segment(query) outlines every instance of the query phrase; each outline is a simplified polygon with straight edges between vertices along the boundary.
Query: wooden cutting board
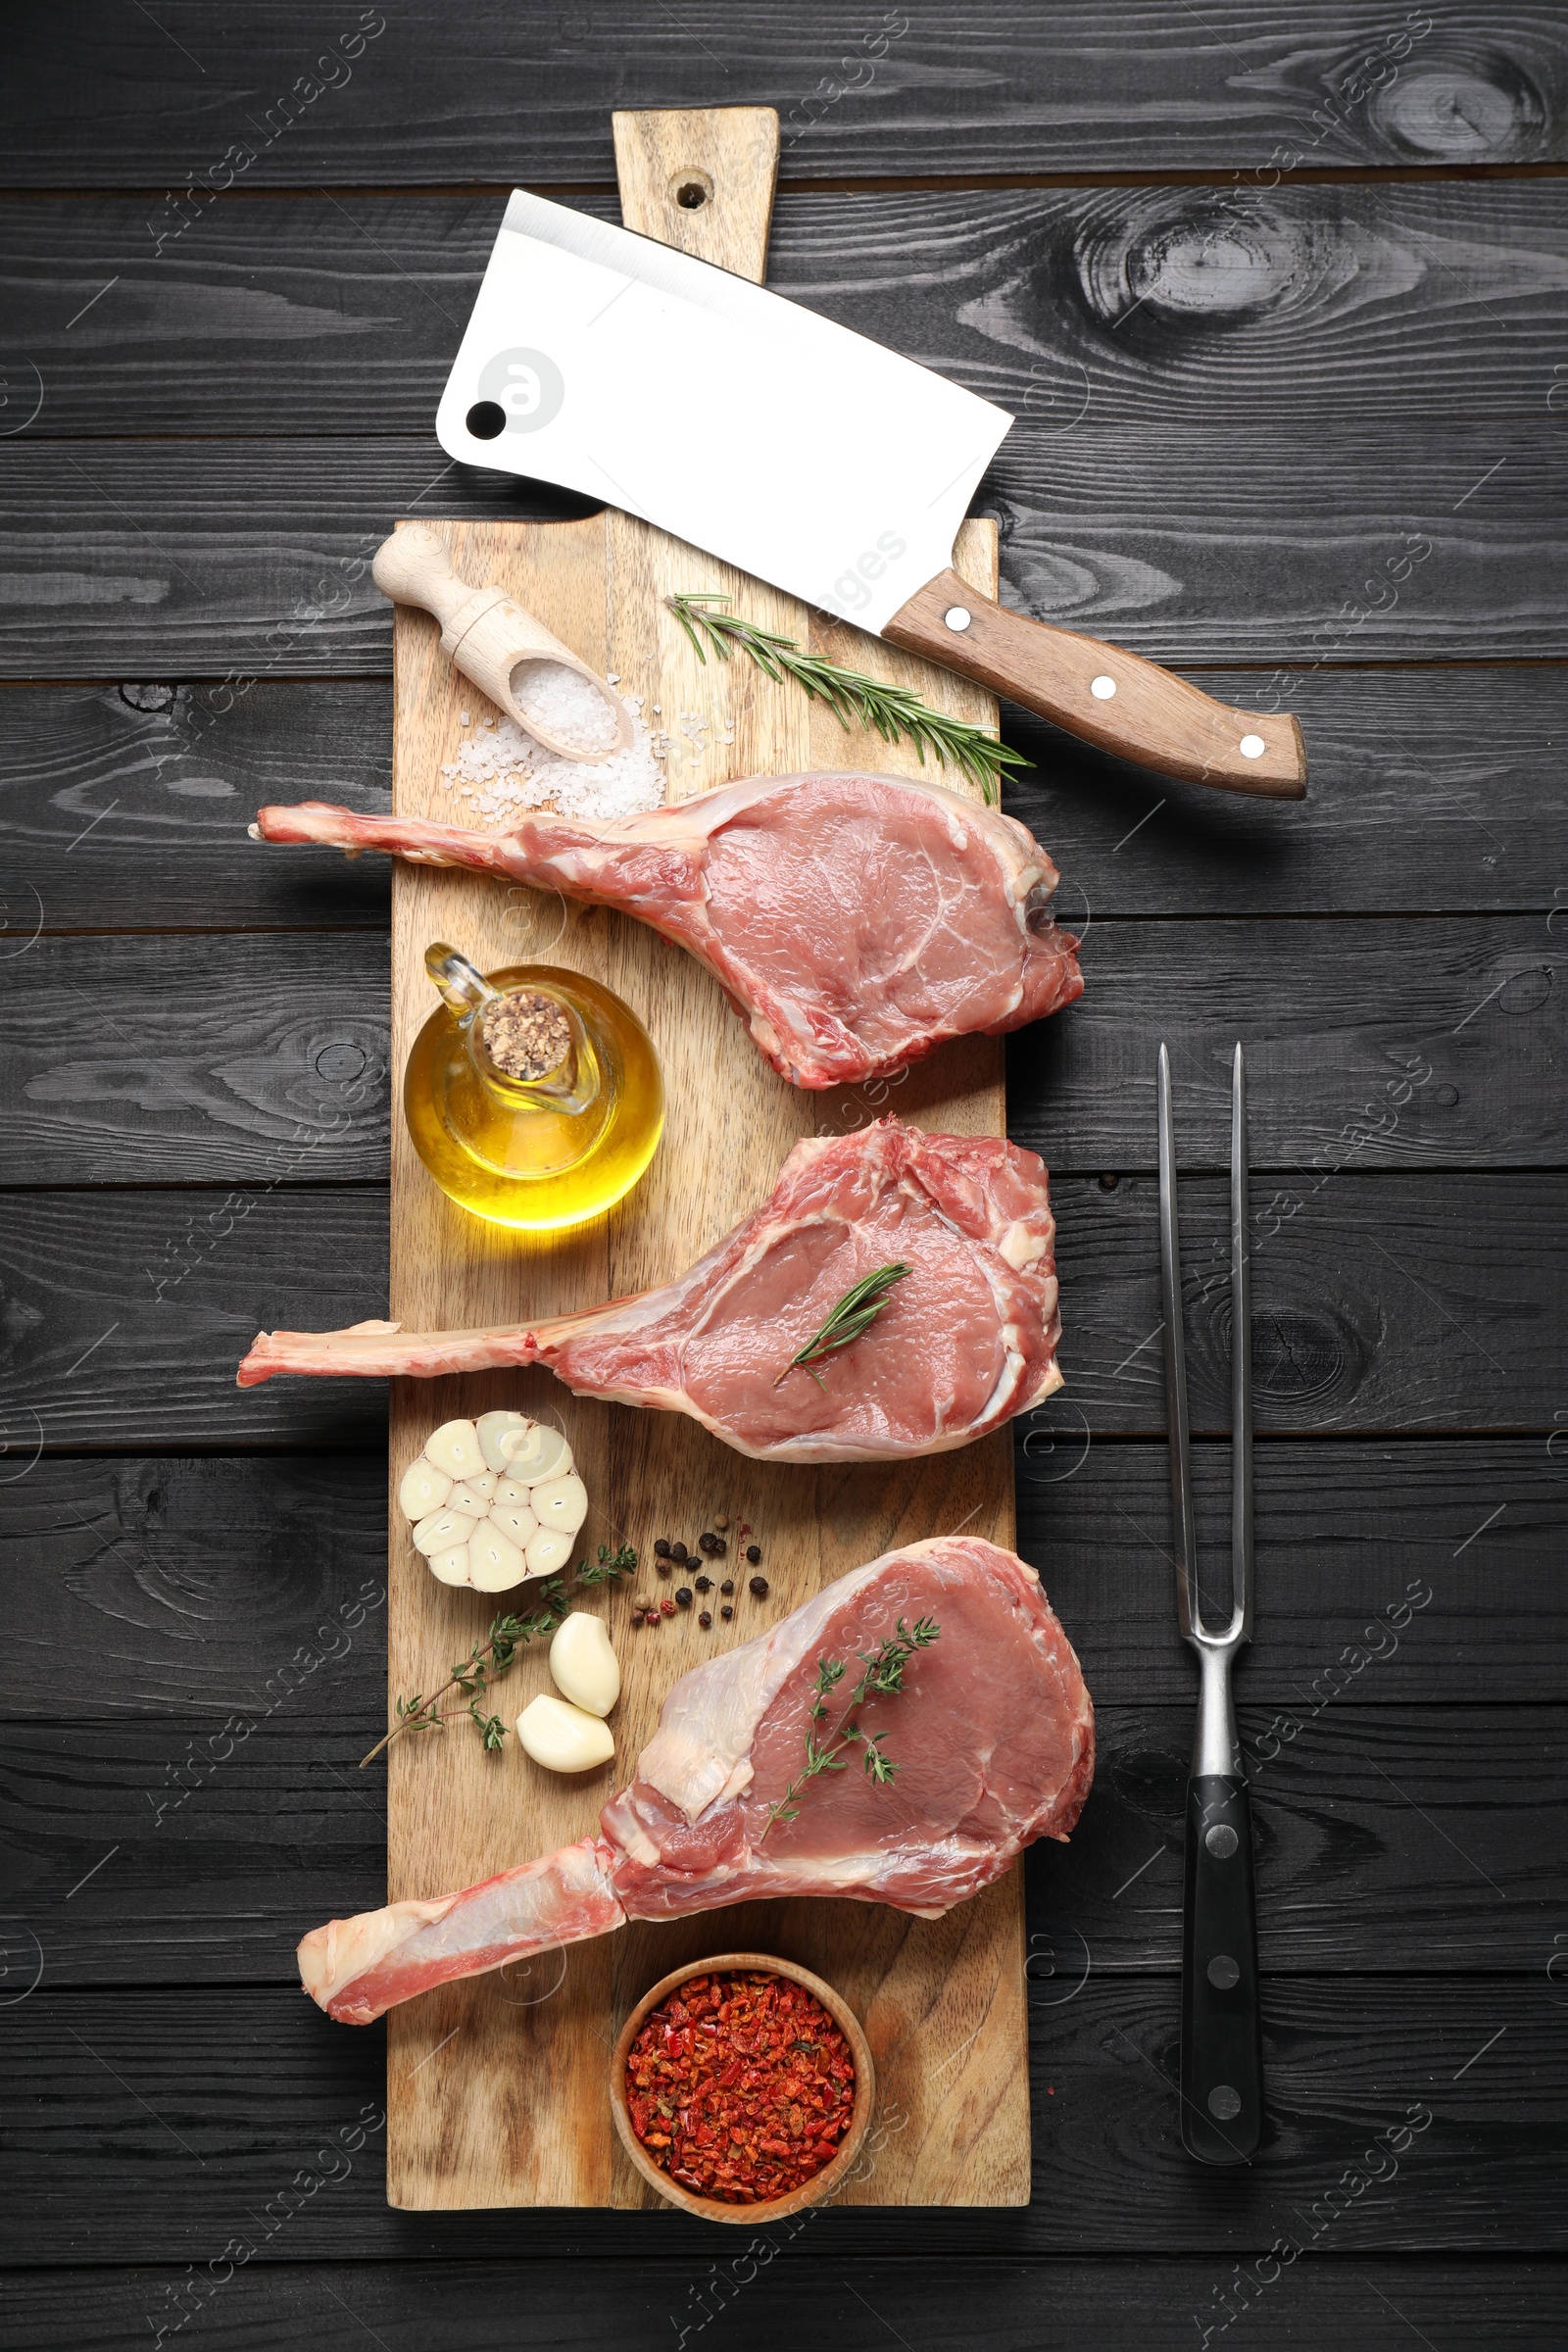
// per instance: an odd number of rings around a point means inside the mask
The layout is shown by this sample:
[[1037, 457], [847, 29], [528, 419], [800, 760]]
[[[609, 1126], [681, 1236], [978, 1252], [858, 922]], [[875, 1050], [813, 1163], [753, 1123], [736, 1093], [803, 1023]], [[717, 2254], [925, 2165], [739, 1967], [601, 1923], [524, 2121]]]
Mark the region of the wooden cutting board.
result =
[[[659, 1975], [717, 1949], [758, 1948], [805, 1962], [842, 1989], [865, 2023], [879, 2073], [871, 2163], [843, 2202], [1025, 2204], [1030, 2175], [1021, 1870], [985, 1893], [933, 1924], [877, 1906], [826, 1899], [740, 1905], [678, 1924], [643, 1925], [423, 1996], [388, 2016], [388, 2198], [402, 2209], [658, 2203], [618, 2150], [607, 2096], [609, 2055], [623, 2016]], [[771, 1590], [763, 1602], [738, 1589], [734, 1622], [702, 1631], [694, 1612], [633, 1630], [628, 1588], [601, 1600], [624, 1673], [613, 1765], [570, 1781], [535, 1768], [510, 1736], [503, 1755], [486, 1755], [468, 1726], [393, 1744], [388, 1769], [389, 1899], [435, 1896], [589, 1834], [652, 1730], [669, 1684], [689, 1666], [763, 1631], [835, 1577], [899, 1544], [966, 1527], [1006, 1546], [1015, 1539], [1009, 1436], [914, 1463], [773, 1467], [745, 1460], [685, 1418], [577, 1399], [538, 1370], [392, 1386], [389, 1691], [429, 1690], [486, 1630], [496, 1600], [437, 1585], [412, 1546], [394, 1499], [401, 1475], [439, 1420], [505, 1404], [556, 1420], [570, 1440], [593, 1501], [584, 1545], [694, 1538], [720, 1515], [753, 1524]], [[632, 920], [472, 875], [398, 864], [393, 875], [393, 1052], [397, 1071], [436, 1002], [421, 960], [430, 941], [451, 941], [485, 970], [532, 959], [571, 965], [615, 989], [647, 1023], [663, 1065], [670, 1116], [649, 1174], [609, 1218], [565, 1238], [517, 1236], [467, 1217], [438, 1191], [395, 1119], [392, 1149], [391, 1313], [412, 1328], [449, 1328], [552, 1315], [672, 1278], [766, 1196], [789, 1150], [805, 1134], [849, 1131], [891, 1109], [933, 1130], [1004, 1133], [1003, 1046], [990, 1039], [952, 1045], [898, 1085], [801, 1093], [767, 1069], [712, 980], [689, 957]], [[832, 766], [920, 774], [912, 754], [857, 732], [741, 660], [702, 666], [661, 599], [674, 590], [723, 590], [743, 612], [970, 719], [996, 723], [990, 696], [809, 610], [639, 521], [609, 512], [572, 524], [438, 523], [464, 577], [504, 585], [580, 656], [662, 711], [671, 801], [744, 775]], [[626, 221], [760, 277], [777, 153], [770, 109], [615, 119]], [[399, 813], [463, 820], [438, 772], [483, 699], [446, 663], [432, 619], [403, 606], [396, 612], [394, 799]], [[509, 1724], [549, 1678], [543, 1648], [525, 1652], [491, 1701]], [[973, 586], [995, 591], [996, 527], [965, 524], [956, 563]], [[694, 180], [713, 193], [696, 213], [674, 201]]]

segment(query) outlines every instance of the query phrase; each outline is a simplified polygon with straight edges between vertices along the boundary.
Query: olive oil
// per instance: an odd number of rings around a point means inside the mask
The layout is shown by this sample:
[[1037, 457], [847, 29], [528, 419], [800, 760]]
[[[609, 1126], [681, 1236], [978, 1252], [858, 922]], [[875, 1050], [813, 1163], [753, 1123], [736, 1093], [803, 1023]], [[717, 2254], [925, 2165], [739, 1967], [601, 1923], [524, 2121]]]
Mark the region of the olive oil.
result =
[[[577, 972], [544, 965], [514, 965], [485, 977], [446, 945], [429, 949], [425, 964], [445, 1000], [420, 1032], [409, 1055], [404, 1084], [404, 1110], [415, 1147], [440, 1187], [462, 1206], [486, 1220], [518, 1229], [551, 1230], [573, 1226], [602, 1214], [632, 1188], [649, 1164], [661, 1139], [664, 1114], [662, 1081], [653, 1045], [640, 1020], [612, 992]], [[486, 1035], [506, 1035], [492, 1017], [519, 1005], [550, 1016], [564, 1013], [571, 1040], [561, 1067], [538, 1076], [517, 1077], [490, 1054]]]

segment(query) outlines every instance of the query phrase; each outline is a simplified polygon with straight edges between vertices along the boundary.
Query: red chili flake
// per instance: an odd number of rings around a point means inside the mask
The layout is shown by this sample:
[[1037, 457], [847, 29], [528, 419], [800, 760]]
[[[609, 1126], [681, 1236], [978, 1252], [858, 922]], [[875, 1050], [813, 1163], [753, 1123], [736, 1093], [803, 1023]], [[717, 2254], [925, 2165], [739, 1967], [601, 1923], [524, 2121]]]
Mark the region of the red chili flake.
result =
[[769, 1971], [745, 1971], [688, 1979], [647, 2017], [627, 2055], [625, 2085], [632, 2128], [656, 2164], [693, 2192], [720, 2201], [750, 2204], [769, 2201], [802, 2185], [832, 2161], [852, 2118], [856, 2089], [853, 2053], [832, 2017], [807, 1988]]

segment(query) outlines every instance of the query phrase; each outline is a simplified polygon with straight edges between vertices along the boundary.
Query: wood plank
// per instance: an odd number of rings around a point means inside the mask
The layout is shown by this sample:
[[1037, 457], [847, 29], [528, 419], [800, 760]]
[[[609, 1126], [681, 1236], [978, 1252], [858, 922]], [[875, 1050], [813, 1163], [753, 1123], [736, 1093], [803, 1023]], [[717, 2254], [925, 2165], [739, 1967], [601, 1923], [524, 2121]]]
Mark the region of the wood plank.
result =
[[[1540, 409], [1496, 423], [1432, 422], [1418, 435], [1401, 420], [1321, 428], [1274, 416], [1248, 424], [1152, 425], [1134, 436], [1088, 414], [1070, 434], [1025, 414], [980, 487], [980, 510], [1002, 528], [1006, 598], [1022, 609], [1173, 663], [1291, 663], [1459, 658], [1560, 658], [1568, 648], [1563, 552], [1550, 527], [1557, 441], [1544, 387]], [[8, 457], [8, 605], [0, 676], [141, 675], [326, 676], [386, 667], [389, 613], [363, 568], [395, 514], [480, 519], [581, 514], [583, 501], [446, 461], [431, 437], [303, 436], [275, 439], [42, 441], [23, 436]]]
[[[10, 1565], [11, 1642], [0, 1648], [0, 1720], [52, 1722], [74, 1660], [93, 1653], [113, 1656], [115, 1721], [159, 1723], [175, 1716], [222, 1717], [246, 1706], [341, 1603], [383, 1581], [387, 1499], [378, 1445], [374, 1454], [226, 1456], [45, 1456], [0, 1493], [0, 1556]], [[1276, 1714], [1452, 1702], [1496, 1706], [1555, 1701], [1568, 1686], [1568, 1634], [1558, 1602], [1568, 1474], [1562, 1440], [1531, 1439], [1261, 1442], [1255, 1455], [1260, 1631], [1237, 1683], [1260, 1745]], [[1163, 1441], [1098, 1443], [1024, 1426], [1015, 1448], [1021, 1552], [1041, 1569], [1101, 1706], [1191, 1702], [1193, 1663], [1175, 1634], [1167, 1583], [1168, 1463]], [[291, 1693], [291, 1715], [379, 1731], [384, 1703], [384, 1620], [347, 1646], [332, 1636], [331, 1679]], [[1219, 1442], [1194, 1449], [1200, 1559], [1223, 1562], [1228, 1550], [1229, 1446]], [[1351, 1673], [1354, 1649], [1391, 1647], [1368, 1624], [1390, 1625], [1412, 1598], [1412, 1619], [1394, 1651]]]
[[[1245, 179], [1238, 185], [784, 195], [774, 219], [767, 276], [773, 289], [940, 369], [1061, 438], [1088, 416], [1128, 432], [1226, 418], [1250, 430], [1264, 408], [1326, 425], [1402, 418], [1422, 429], [1437, 416], [1499, 421], [1542, 411], [1562, 342], [1568, 200], [1558, 180], [1282, 184], [1267, 191]], [[0, 270], [8, 283], [11, 341], [30, 355], [49, 387], [36, 435], [333, 433], [352, 412], [366, 433], [426, 433], [502, 217], [501, 196], [356, 192], [342, 203], [319, 196], [219, 200], [189, 235], [153, 254], [146, 198], [104, 196], [51, 206], [0, 203]], [[618, 221], [613, 196], [583, 194], [572, 208]], [[33, 398], [19, 370], [12, 405]]]
[[[385, 1389], [373, 1382], [274, 1381], [241, 1393], [233, 1369], [258, 1328], [332, 1328], [384, 1311], [386, 1197], [374, 1192], [301, 1189], [224, 1199], [175, 1191], [12, 1196], [0, 1239], [0, 1442], [19, 1465], [43, 1448], [302, 1446], [326, 1452], [376, 1442], [384, 1426]], [[1536, 1431], [1544, 1444], [1561, 1408], [1560, 1330], [1568, 1195], [1558, 1175], [1356, 1173], [1349, 1168], [1253, 1250], [1258, 1429], [1265, 1435], [1400, 1436]], [[1063, 1303], [1065, 1390], [1036, 1421], [1036, 1450], [1053, 1438], [1076, 1453], [1086, 1421], [1095, 1436], [1150, 1435], [1163, 1429], [1154, 1184], [1140, 1176], [1105, 1192], [1095, 1177], [1053, 1183]], [[1207, 1434], [1229, 1431], [1229, 1354], [1222, 1185], [1201, 1177], [1182, 1185], [1193, 1425]]]
[[[386, 1633], [377, 1580], [367, 1579], [306, 1617], [301, 1640], [259, 1661], [248, 1697], [231, 1712], [122, 1718], [113, 1693], [87, 1720], [0, 1726], [0, 1849], [13, 1910], [44, 1943], [51, 1986], [297, 1982], [294, 1948], [307, 1928], [385, 1900], [385, 1775], [357, 1766], [380, 1730], [379, 1708], [349, 1669], [357, 1652], [378, 1659]], [[1283, 1711], [1245, 1700], [1239, 1720], [1254, 1796], [1260, 1962], [1266, 1977], [1494, 1973], [1538, 1981], [1568, 1899], [1567, 1707], [1447, 1703], [1438, 1708], [1333, 1700], [1341, 1677], [1321, 1676], [1324, 1699], [1293, 1692]], [[1115, 1703], [1090, 1675], [1097, 1707], [1097, 1785], [1067, 1847], [1042, 1846], [1027, 1865], [1030, 1998], [1043, 2009], [1083, 1974], [1177, 1973], [1180, 1964], [1183, 1837], [1196, 1685], [1180, 1704]], [[722, 1909], [700, 1923], [701, 1949], [776, 1948], [775, 1936], [802, 1931], [841, 1968], [848, 1942], [864, 1969], [862, 1908], [824, 1902], [796, 1927], [777, 1906]], [[479, 2016], [563, 1976], [560, 1954], [512, 1971], [471, 2005]], [[515, 1671], [501, 1695], [507, 1717], [551, 1683], [542, 1653]], [[527, 1770], [514, 1755], [483, 1762], [488, 1781], [514, 1798]], [[407, 2038], [427, 2048], [436, 2002], [411, 2004]], [[563, 2016], [587, 1953], [571, 1951], [552, 2024]], [[1413, 1616], [1405, 1624], [1411, 1646], [1442, 1638]]]
[[[671, 18], [617, 0], [583, 18], [476, 0], [456, 26], [436, 2], [345, 18], [345, 33], [367, 26], [367, 46], [352, 49], [279, 0], [247, 11], [243, 26], [218, 28], [183, 11], [170, 27], [98, 0], [71, 17], [71, 37], [47, 15], [19, 29], [4, 127], [5, 184], [21, 187], [147, 186], [155, 222], [181, 217], [162, 204], [165, 186], [265, 186], [613, 182], [609, 114], [632, 90], [643, 107], [723, 106], [744, 97], [779, 109], [787, 177], [1174, 170], [1237, 171], [1268, 184], [1269, 169], [1535, 163], [1564, 154], [1564, 62], [1556, 11], [1526, 0], [1485, 19], [1465, 0], [1431, 0], [1416, 20], [1346, 0], [1315, 8], [1307, 24], [1282, 21], [1267, 0], [1218, 0], [1198, 19], [1146, 0], [1054, 0], [1048, 13], [996, 0], [966, 10], [961, 40], [930, 2], [851, 19], [827, 0], [805, 0], [790, 10], [700, 0]], [[255, 161], [220, 167], [236, 141]]]
[[[983, 2343], [994, 2352], [1022, 2352], [1039, 2341], [1040, 2312], [1081, 2352], [1122, 2352], [1133, 2342], [1152, 2352], [1191, 2352], [1194, 2319], [1217, 2327], [1212, 2257], [964, 2259], [908, 2253], [860, 2266], [854, 2285], [831, 2270], [825, 2249], [776, 2256], [715, 2249], [713, 2271], [688, 2257], [597, 2259], [589, 2287], [580, 2258], [468, 2259], [460, 2274], [440, 2260], [303, 2263], [278, 2255], [229, 2272], [232, 2255], [193, 2286], [184, 2271], [87, 2267], [15, 2276], [9, 2294], [19, 2328], [35, 2352], [141, 2352], [150, 2321], [215, 2311], [235, 2349], [298, 2343], [343, 2324], [337, 2306], [385, 2342], [404, 2331], [426, 2352], [470, 2352], [475, 2313], [524, 2309], [541, 2340], [564, 2347], [636, 2343], [665, 2319], [696, 2333], [739, 2298], [746, 2342], [758, 2352], [791, 2352], [825, 2330], [855, 2341], [864, 2302], [893, 2335], [938, 2352]], [[1266, 2309], [1275, 2343], [1353, 2344], [1358, 2352], [1407, 2352], [1412, 2329], [1436, 2352], [1470, 2352], [1483, 2341], [1533, 2352], [1555, 2352], [1560, 2330], [1561, 2269], [1550, 2261], [1423, 2260], [1297, 2261], [1283, 2268], [1265, 2256]]]
[[[1307, 672], [1292, 702], [1312, 745], [1311, 794], [1293, 808], [1170, 784], [1099, 755], [1015, 708], [1004, 711], [1004, 736], [1040, 763], [1004, 801], [1050, 849], [1066, 879], [1061, 908], [1100, 920], [1125, 914], [1554, 911], [1554, 875], [1568, 870], [1568, 808], [1556, 787], [1560, 739], [1568, 723], [1568, 672], [1556, 666]], [[386, 925], [391, 872], [385, 858], [333, 859], [311, 848], [255, 847], [240, 825], [262, 802], [329, 797], [370, 814], [390, 809], [390, 760], [382, 681], [263, 683], [228, 706], [222, 690], [201, 685], [152, 688], [168, 708], [133, 708], [149, 691], [137, 685], [14, 687], [0, 710], [0, 854], [11, 877], [3, 919], [14, 942], [44, 930]], [[1255, 671], [1204, 672], [1205, 689], [1237, 705], [1259, 691]], [[825, 745], [833, 764], [879, 757], [856, 734]]]
[[[1263, 2006], [1269, 2131], [1256, 2171], [1226, 2195], [1180, 2149], [1173, 2083], [1179, 2027], [1175, 1979], [1093, 1977], [1068, 2003], [1051, 1984], [1032, 1990], [1031, 2082], [1037, 2125], [1033, 2200], [1025, 2213], [848, 2207], [812, 2227], [837, 2256], [1209, 2251], [1218, 2259], [1196, 2303], [1283, 2232], [1338, 2257], [1374, 2251], [1504, 2254], [1561, 2249], [1568, 2231], [1558, 2187], [1568, 2091], [1563, 2039], [1544, 1978], [1335, 1978], [1267, 1981]], [[95, 2263], [207, 2262], [359, 2116], [382, 2108], [382, 2034], [332, 2027], [293, 1990], [267, 1987], [55, 1992], [47, 1981], [9, 2013], [12, 2095], [3, 2178], [13, 2241], [24, 2266], [80, 2261], [88, 2238]], [[295, 2261], [493, 2257], [497, 2224], [483, 2213], [423, 2216], [387, 2210], [376, 2136], [348, 2174], [294, 2210], [277, 2250]], [[610, 2254], [664, 2253], [677, 2239], [667, 2214], [515, 2212], [505, 2226], [509, 2250], [599, 2264]], [[1412, 2114], [1433, 2120], [1397, 2151], [1398, 2173], [1357, 2194], [1344, 2175]], [[735, 2252], [734, 2234], [713, 2224], [703, 2238], [681, 2230], [694, 2279]], [[420, 2051], [428, 2071], [452, 2060], [433, 2033]], [[888, 2147], [903, 2135], [887, 2113]]]
[[8, 1103], [0, 1181], [23, 1184], [172, 1182], [275, 1186], [385, 1180], [389, 1088], [385, 1021], [378, 1003], [386, 968], [385, 941], [377, 937], [326, 931], [307, 937], [234, 936], [217, 953], [205, 938], [41, 938], [10, 961], [6, 1039], [0, 1050], [0, 1099]]
[[[405, 865], [393, 877], [393, 1062], [400, 1068], [432, 1007], [423, 949], [433, 937], [457, 942], [482, 968], [557, 959], [611, 985], [654, 1035], [674, 1118], [638, 1192], [598, 1223], [526, 1251], [530, 1312], [556, 1314], [669, 1279], [691, 1263], [695, 1232], [720, 1236], [757, 1202], [797, 1139], [818, 1131], [822, 1103], [768, 1072], [712, 981], [643, 927], [591, 914], [558, 939], [550, 902], [535, 900], [508, 924], [501, 896], [479, 875]], [[608, 2036], [657, 1976], [714, 1947], [702, 1919], [629, 1933], [578, 1955], [548, 2031], [470, 1983], [441, 1992], [442, 2030], [462, 2034], [453, 2065], [434, 2074], [416, 2069], [416, 2046], [430, 2021], [395, 2012], [388, 2025], [391, 2197], [401, 2207], [647, 2202], [653, 2194], [590, 2123]], [[679, 1416], [645, 1415], [567, 1396], [537, 1373], [393, 1387], [391, 1474], [394, 1488], [436, 1421], [511, 1398], [558, 1413], [598, 1508], [587, 1540], [723, 1509], [764, 1531], [775, 1616], [901, 1539], [967, 1521], [1004, 1545], [1014, 1536], [1009, 1452], [1004, 1437], [927, 1463], [836, 1471], [747, 1462]], [[781, 1906], [762, 1948], [808, 1960], [864, 2015], [879, 1987], [888, 2021], [867, 2023], [887, 2089], [925, 2113], [877, 2186], [878, 2201], [1021, 2202], [1027, 2193], [1027, 2112], [1014, 2060], [1024, 2034], [1020, 1880], [1012, 1873], [954, 1920], [931, 1924], [871, 1907], [851, 1926], [817, 1906]], [[649, 680], [652, 706], [715, 710], [710, 748], [670, 772], [671, 797], [684, 799], [732, 772], [807, 767], [830, 719], [787, 684], [710, 664], [658, 629], [656, 600], [689, 576], [694, 551], [612, 513], [572, 531], [487, 527], [449, 534], [460, 574], [504, 585], [596, 667]], [[568, 1788], [530, 1774], [495, 1774], [477, 1749], [404, 1742], [390, 1754], [388, 1886], [392, 1899], [436, 1894], [591, 1833], [614, 1776]], [[513, 1314], [521, 1244], [502, 1228], [476, 1226], [435, 1189], [400, 1121], [393, 1126], [391, 1314], [411, 1328], [459, 1328]], [[438, 815], [448, 805], [436, 772], [460, 742], [459, 709], [473, 693], [447, 665], [427, 615], [399, 607], [394, 798], [402, 814]], [[423, 1686], [433, 1655], [459, 1654], [475, 1636], [474, 1597], [436, 1584], [398, 1529], [389, 1550], [389, 1683], [393, 1691]], [[978, 1038], [957, 1044], [919, 1091], [918, 1117], [932, 1127], [1000, 1134], [1004, 1126], [1000, 1045]], [[674, 1669], [668, 1645], [636, 1644], [624, 1592], [608, 1604], [627, 1672], [617, 1712], [617, 1753], [633, 1757], [652, 1731]], [[982, 722], [995, 705], [958, 681], [916, 669], [924, 693]], [[981, 589], [995, 581], [995, 534], [964, 533], [965, 571]], [[521, 2138], [506, 2127], [517, 2089], [555, 2120], [550, 2133]], [[804, 606], [768, 599], [771, 623], [800, 638], [810, 625]], [[756, 604], [763, 590], [708, 565], [703, 579]], [[704, 1652], [760, 1630], [744, 1616], [703, 1641]], [[942, 2101], [925, 2106], [919, 2081], [956, 2064]], [[895, 771], [918, 772], [906, 746], [886, 753]], [[977, 2088], [979, 2070], [1001, 2069], [1001, 2091]]]
[[[1560, 912], [1444, 919], [1096, 921], [1088, 889], [1065, 883], [1056, 901], [1061, 919], [1083, 931], [1087, 993], [1070, 1010], [1007, 1040], [1015, 1139], [1039, 1149], [1056, 1173], [1147, 1170], [1153, 1163], [1153, 1078], [1158, 1041], [1172, 1046], [1184, 1169], [1228, 1166], [1228, 1065], [1233, 1037], [1248, 1047], [1256, 1223], [1300, 1212], [1270, 1205], [1269, 1171], [1298, 1171], [1319, 1194], [1336, 1169], [1561, 1166], [1565, 1154], [1551, 1083], [1563, 1055], [1568, 994], [1554, 984]], [[11, 956], [8, 1033], [0, 1049], [0, 1183], [227, 1183], [238, 1187], [380, 1180], [386, 1174], [388, 1067], [401, 1068], [414, 1032], [405, 1024], [388, 1046], [378, 1001], [387, 962], [383, 939], [356, 932], [235, 937], [217, 956], [207, 937], [39, 938]], [[645, 972], [652, 1027], [662, 1048], [677, 1005], [705, 1003], [751, 1103], [768, 1073], [693, 959], [631, 919], [594, 910], [574, 919], [568, 935], [604, 964]], [[560, 925], [559, 902], [477, 878], [467, 880], [461, 919], [485, 926], [496, 963], [528, 955]], [[785, 1152], [784, 1137], [760, 1129], [719, 1204], [695, 1209], [684, 1223], [708, 1247], [767, 1191]], [[965, 1045], [933, 1055], [887, 1106], [962, 1094]], [[885, 1097], [872, 1089], [808, 1098], [812, 1130], [841, 1131], [874, 1117]], [[318, 851], [324, 896], [343, 861]], [[431, 1001], [422, 968], [407, 1019]]]

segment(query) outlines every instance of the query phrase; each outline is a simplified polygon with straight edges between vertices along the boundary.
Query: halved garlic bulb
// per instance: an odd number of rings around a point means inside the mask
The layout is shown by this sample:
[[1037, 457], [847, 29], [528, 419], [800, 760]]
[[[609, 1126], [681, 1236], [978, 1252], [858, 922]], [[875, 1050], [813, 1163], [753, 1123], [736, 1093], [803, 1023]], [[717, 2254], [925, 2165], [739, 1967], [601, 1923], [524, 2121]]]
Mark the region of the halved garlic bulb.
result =
[[595, 1716], [607, 1717], [620, 1695], [620, 1669], [603, 1618], [587, 1612], [572, 1612], [565, 1618], [552, 1640], [549, 1654], [550, 1673], [564, 1696], [574, 1705]]
[[530, 1578], [559, 1573], [569, 1564], [588, 1506], [586, 1488], [575, 1472], [569, 1445], [558, 1430], [514, 1412], [493, 1410], [474, 1421], [454, 1418], [435, 1430], [399, 1484], [399, 1504], [413, 1525], [413, 1540], [440, 1582], [489, 1592], [507, 1591]]
[[516, 1734], [525, 1752], [542, 1766], [562, 1772], [580, 1772], [609, 1762], [614, 1754], [614, 1739], [604, 1719], [543, 1692], [530, 1701], [516, 1719]]

